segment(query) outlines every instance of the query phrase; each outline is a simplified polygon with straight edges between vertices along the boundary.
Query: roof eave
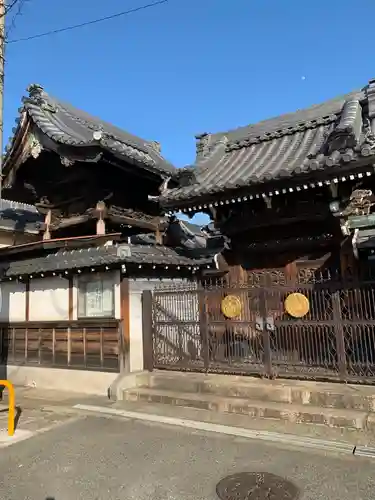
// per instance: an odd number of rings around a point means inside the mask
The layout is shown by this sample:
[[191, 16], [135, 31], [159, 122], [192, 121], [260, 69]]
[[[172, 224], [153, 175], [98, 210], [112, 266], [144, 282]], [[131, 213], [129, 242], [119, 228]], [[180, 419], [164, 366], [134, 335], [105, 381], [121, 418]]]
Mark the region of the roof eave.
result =
[[345, 164], [340, 163], [329, 168], [316, 168], [302, 173], [279, 177], [274, 179], [265, 179], [232, 189], [223, 189], [219, 191], [211, 192], [207, 192], [193, 196], [189, 195], [175, 199], [171, 197], [167, 194], [159, 197], [158, 201], [161, 207], [167, 211], [175, 211], [187, 209], [189, 212], [208, 211], [211, 206], [216, 203], [228, 204], [243, 201], [242, 198], [248, 198], [251, 193], [255, 198], [263, 194], [267, 194], [274, 189], [280, 190], [284, 186], [293, 186], [322, 181], [323, 182], [332, 182], [343, 179], [349, 175], [354, 174], [360, 175], [364, 172], [375, 172], [375, 151], [372, 155], [355, 159], [354, 161]]

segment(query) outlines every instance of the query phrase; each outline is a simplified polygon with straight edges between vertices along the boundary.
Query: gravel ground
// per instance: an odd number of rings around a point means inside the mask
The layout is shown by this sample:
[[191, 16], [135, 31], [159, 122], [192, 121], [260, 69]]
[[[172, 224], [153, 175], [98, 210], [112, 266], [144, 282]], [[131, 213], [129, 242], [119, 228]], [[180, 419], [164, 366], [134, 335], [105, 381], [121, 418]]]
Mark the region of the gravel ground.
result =
[[98, 499], [129, 500], [216, 500], [215, 486], [222, 477], [237, 472], [248, 471], [269, 472], [291, 479], [301, 490], [301, 499], [306, 500], [375, 500], [375, 489], [374, 462], [356, 457], [339, 457], [316, 452], [287, 449], [273, 444], [208, 433], [196, 432], [191, 430], [107, 417], [82, 417], [81, 419], [0, 450], [1, 484], [1, 500], [44, 500], [49, 497], [58, 500]]

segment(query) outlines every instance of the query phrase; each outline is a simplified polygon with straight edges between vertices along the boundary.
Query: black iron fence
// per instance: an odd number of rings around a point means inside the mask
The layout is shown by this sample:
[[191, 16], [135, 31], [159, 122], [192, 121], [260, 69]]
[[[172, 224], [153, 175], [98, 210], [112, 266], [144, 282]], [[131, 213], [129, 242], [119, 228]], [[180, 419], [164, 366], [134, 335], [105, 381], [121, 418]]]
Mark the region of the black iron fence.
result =
[[[257, 374], [268, 377], [286, 377], [316, 379], [331, 379], [375, 384], [375, 282], [369, 281], [345, 284], [335, 281], [316, 283], [301, 283], [292, 286], [286, 282], [270, 283], [266, 286], [262, 283], [250, 280], [245, 284], [229, 284], [218, 283], [203, 287], [196, 284], [175, 285], [162, 288], [144, 295], [144, 340], [146, 368], [245, 374]], [[300, 318], [293, 317], [285, 311], [285, 299], [293, 293], [302, 294], [308, 301], [308, 312]], [[239, 315], [230, 319], [223, 314], [223, 299], [228, 295], [237, 298], [241, 305]]]

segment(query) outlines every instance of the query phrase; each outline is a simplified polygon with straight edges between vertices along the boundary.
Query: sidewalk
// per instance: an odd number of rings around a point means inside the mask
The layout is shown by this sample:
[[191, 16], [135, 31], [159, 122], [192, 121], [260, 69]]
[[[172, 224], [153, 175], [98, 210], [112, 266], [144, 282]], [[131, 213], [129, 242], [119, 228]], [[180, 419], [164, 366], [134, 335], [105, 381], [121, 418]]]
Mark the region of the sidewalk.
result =
[[[24, 434], [30, 437], [37, 433], [44, 432], [57, 426], [78, 418], [82, 412], [80, 412], [72, 407], [78, 403], [95, 404], [105, 405], [111, 402], [106, 398], [95, 397], [93, 398], [86, 395], [58, 392], [51, 390], [42, 390], [24, 387], [15, 387], [16, 418], [15, 421], [16, 426], [15, 439], [19, 434]], [[3, 398], [0, 402], [0, 447], [6, 442], [5, 437], [8, 433], [8, 398], [7, 391], [4, 391]]]

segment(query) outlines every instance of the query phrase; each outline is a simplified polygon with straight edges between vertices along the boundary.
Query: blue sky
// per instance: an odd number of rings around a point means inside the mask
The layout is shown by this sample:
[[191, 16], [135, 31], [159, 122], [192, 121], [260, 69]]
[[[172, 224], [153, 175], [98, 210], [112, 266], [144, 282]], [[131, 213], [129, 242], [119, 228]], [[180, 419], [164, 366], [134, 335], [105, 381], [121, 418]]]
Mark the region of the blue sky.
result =
[[[87, 111], [145, 138], [162, 142], [162, 153], [179, 168], [193, 162], [195, 153], [195, 134], [229, 129], [313, 104], [363, 86], [375, 75], [375, 60], [371, 52], [375, 44], [373, 21], [375, 14], [375, 0], [315, 0], [310, 2], [298, 0], [171, 0], [165, 4], [110, 21], [47, 37], [8, 45], [6, 51], [4, 142], [10, 136], [21, 98], [28, 83], [40, 83], [47, 91]], [[14, 39], [112, 14], [146, 4], [152, 0], [29, 0], [24, 4], [22, 15], [17, 17], [9, 39]]]

